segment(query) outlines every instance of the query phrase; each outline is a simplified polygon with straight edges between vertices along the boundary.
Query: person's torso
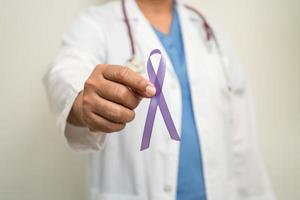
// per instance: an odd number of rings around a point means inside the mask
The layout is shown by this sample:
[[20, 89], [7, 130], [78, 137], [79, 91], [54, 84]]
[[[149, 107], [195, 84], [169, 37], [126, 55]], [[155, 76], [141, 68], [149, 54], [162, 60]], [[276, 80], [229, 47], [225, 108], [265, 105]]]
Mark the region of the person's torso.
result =
[[[145, 121], [148, 109], [149, 100], [144, 99], [135, 111], [136, 115], [135, 120], [128, 124], [120, 134], [112, 134], [108, 136], [105, 147], [102, 151], [90, 154], [90, 188], [92, 199], [119, 200], [129, 199], [134, 200], [175, 199], [176, 193], [179, 151], [179, 143], [170, 139], [169, 135], [159, 110], [156, 115], [149, 149], [143, 152], [139, 150]], [[196, 125], [201, 134], [200, 139], [206, 187], [208, 199], [216, 200], [218, 199], [231, 200], [235, 199], [235, 192], [227, 192], [234, 189], [234, 181], [230, 163], [231, 158], [229, 133], [230, 129], [230, 99], [223, 89], [227, 87], [220, 60], [214, 48], [211, 48], [210, 42], [206, 41], [201, 19], [196, 15], [178, 4], [178, 9], [185, 49], [187, 70], [190, 81], [190, 87]], [[166, 100], [177, 129], [181, 130], [182, 93], [179, 82], [169, 57], [153, 30], [146, 20], [141, 14], [133, 0], [129, 0], [126, 4], [133, 33], [135, 45], [137, 52], [137, 60], [145, 64], [151, 50], [156, 48], [161, 49], [167, 59], [167, 69], [163, 89]], [[106, 51], [106, 63], [123, 65], [131, 57], [129, 40], [126, 27], [121, 12], [121, 6], [119, 2], [115, 2], [96, 8], [95, 19], [105, 16], [105, 19], [95, 20], [106, 36], [106, 43], [104, 47]], [[141, 74], [147, 78], [146, 68]]]

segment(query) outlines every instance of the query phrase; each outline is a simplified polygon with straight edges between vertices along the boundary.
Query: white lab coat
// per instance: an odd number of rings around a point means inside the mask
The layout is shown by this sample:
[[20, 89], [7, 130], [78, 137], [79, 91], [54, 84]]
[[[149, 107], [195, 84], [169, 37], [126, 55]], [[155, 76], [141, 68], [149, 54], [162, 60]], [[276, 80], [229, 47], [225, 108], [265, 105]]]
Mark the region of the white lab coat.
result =
[[[74, 150], [89, 152], [89, 191], [91, 200], [176, 200], [176, 194], [179, 151], [180, 143], [171, 140], [159, 110], [156, 118], [149, 150], [141, 152], [140, 148], [142, 133], [149, 104], [149, 100], [144, 99], [136, 110], [136, 119], [129, 123], [124, 130], [119, 133], [106, 135], [102, 133], [91, 133], [85, 128], [75, 127], [66, 123], [66, 119], [75, 98], [95, 66], [101, 63], [118, 64], [122, 66], [130, 56], [130, 46], [126, 28], [121, 10], [120, 2], [111, 2], [105, 5], [92, 7], [83, 12], [73, 23], [69, 31], [64, 35], [62, 47], [44, 79], [51, 107], [57, 117], [57, 121], [69, 144]], [[223, 43], [222, 38], [217, 34], [223, 53], [226, 57], [227, 66], [225, 70], [229, 77], [229, 81], [225, 81], [224, 71], [215, 48], [210, 48], [205, 37], [201, 19], [194, 13], [179, 4], [178, 9], [183, 37], [194, 112], [200, 140], [206, 190], [208, 200], [270, 200], [274, 199], [273, 193], [257, 154], [255, 140], [255, 132], [252, 108], [244, 78], [237, 63]], [[163, 91], [173, 119], [179, 131], [181, 122], [181, 89], [175, 72], [165, 50], [149, 24], [138, 8], [134, 0], [127, 0], [126, 5], [133, 32], [137, 53], [138, 60], [145, 63], [151, 50], [155, 48], [161, 49], [167, 60], [167, 69]], [[233, 91], [228, 93], [227, 88], [229, 84]], [[146, 71], [141, 74], [147, 77]]]

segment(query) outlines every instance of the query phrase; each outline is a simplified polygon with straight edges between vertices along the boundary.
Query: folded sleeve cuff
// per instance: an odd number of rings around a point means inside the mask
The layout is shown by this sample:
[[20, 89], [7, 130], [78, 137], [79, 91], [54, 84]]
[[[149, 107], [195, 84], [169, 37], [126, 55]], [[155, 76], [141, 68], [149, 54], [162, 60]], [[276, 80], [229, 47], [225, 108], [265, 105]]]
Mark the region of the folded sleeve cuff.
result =
[[68, 123], [66, 124], [65, 135], [66, 139], [69, 145], [74, 151], [79, 152], [93, 152], [101, 150], [105, 145], [106, 139], [106, 134], [101, 132], [92, 132], [88, 130], [90, 129], [83, 127], [78, 127]]

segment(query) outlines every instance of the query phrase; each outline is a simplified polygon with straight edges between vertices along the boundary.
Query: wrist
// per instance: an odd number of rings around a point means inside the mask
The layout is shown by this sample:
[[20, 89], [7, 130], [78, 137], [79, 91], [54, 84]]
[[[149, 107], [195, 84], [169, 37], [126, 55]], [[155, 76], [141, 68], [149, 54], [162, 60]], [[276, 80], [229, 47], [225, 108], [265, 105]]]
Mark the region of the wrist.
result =
[[70, 124], [77, 126], [85, 126], [85, 125], [82, 119], [82, 101], [83, 93], [82, 91], [77, 95], [76, 99], [75, 99], [69, 114], [67, 120]]

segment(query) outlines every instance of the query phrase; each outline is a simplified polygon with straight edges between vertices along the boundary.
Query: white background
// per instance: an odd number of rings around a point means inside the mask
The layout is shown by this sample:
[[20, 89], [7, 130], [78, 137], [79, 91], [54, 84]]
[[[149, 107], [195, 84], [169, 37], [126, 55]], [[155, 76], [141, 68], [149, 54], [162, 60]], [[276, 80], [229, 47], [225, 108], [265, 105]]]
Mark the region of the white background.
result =
[[[0, 134], [0, 200], [80, 200], [85, 199], [86, 192], [85, 171], [85, 164], [86, 156], [74, 153], [67, 146], [63, 136], [59, 134], [53, 117], [49, 112], [44, 90], [41, 83], [41, 79], [59, 46], [61, 36], [72, 18], [83, 8], [92, 3], [98, 2], [94, 0], [28, 0], [24, 1], [12, 0], [0, 0]], [[195, 0], [189, 2], [201, 9], [208, 17], [214, 19], [226, 34], [236, 51], [248, 75], [249, 82], [253, 90], [256, 107], [258, 131], [258, 141], [278, 199], [283, 200], [300, 200], [300, 155], [300, 45], [300, 0], [294, 0]]]

